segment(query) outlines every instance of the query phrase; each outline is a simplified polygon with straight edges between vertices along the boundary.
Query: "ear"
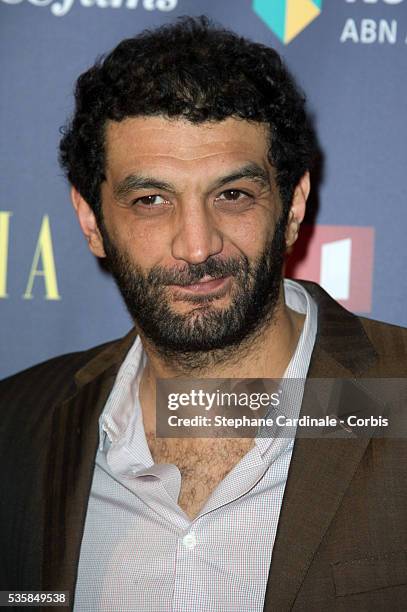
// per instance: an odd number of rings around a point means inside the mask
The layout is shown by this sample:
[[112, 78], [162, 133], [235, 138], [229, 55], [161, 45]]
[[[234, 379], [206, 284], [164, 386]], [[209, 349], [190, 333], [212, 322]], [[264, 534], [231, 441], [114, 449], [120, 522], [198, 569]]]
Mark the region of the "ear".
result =
[[306, 209], [306, 203], [310, 190], [310, 176], [308, 170], [302, 177], [296, 187], [293, 196], [292, 203], [290, 208], [286, 230], [286, 245], [288, 249], [294, 244], [298, 237], [300, 225], [304, 218]]
[[95, 214], [90, 206], [74, 186], [71, 190], [71, 198], [73, 206], [75, 210], [83, 233], [87, 240], [90, 251], [96, 256], [100, 258], [106, 257], [101, 234], [98, 227]]

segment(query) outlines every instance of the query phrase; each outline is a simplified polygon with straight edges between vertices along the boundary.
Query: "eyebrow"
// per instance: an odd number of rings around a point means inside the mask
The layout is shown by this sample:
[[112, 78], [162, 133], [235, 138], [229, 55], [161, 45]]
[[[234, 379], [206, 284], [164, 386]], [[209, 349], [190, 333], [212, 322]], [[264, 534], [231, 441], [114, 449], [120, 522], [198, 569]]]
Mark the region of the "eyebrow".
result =
[[113, 193], [116, 199], [120, 200], [127, 196], [131, 193], [138, 189], [155, 189], [163, 191], [175, 192], [175, 188], [172, 184], [146, 176], [131, 174], [118, 183], [113, 189]]
[[[114, 197], [119, 200], [124, 198], [136, 190], [141, 189], [153, 189], [175, 193], [176, 189], [173, 184], [152, 177], [135, 174], [131, 174], [126, 177], [115, 186], [113, 190]], [[257, 163], [251, 162], [236, 170], [216, 180], [211, 186], [209, 191], [220, 188], [230, 183], [243, 179], [248, 179], [252, 181], [260, 183], [261, 185], [268, 186], [270, 181], [268, 172]]]
[[211, 189], [219, 188], [233, 182], [243, 179], [248, 179], [266, 186], [268, 186], [270, 182], [268, 171], [256, 163], [252, 162], [227, 175], [216, 180]]

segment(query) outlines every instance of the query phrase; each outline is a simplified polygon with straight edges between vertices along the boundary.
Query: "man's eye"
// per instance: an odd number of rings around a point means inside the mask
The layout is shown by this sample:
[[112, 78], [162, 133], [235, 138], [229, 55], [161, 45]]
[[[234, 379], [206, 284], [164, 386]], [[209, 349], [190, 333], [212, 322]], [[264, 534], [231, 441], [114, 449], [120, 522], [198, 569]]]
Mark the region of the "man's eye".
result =
[[243, 197], [247, 197], [246, 193], [239, 190], [227, 190], [222, 193], [217, 199], [220, 200], [233, 201], [231, 202], [237, 201]]
[[133, 201], [133, 205], [141, 205], [148, 208], [158, 207], [163, 205], [168, 204], [168, 200], [167, 200], [161, 196], [157, 195], [149, 195], [140, 197]]
[[243, 211], [251, 207], [253, 203], [254, 199], [251, 195], [243, 191], [235, 189], [231, 189], [223, 192], [215, 198], [215, 205], [218, 210], [224, 210], [228, 212], [234, 212]]

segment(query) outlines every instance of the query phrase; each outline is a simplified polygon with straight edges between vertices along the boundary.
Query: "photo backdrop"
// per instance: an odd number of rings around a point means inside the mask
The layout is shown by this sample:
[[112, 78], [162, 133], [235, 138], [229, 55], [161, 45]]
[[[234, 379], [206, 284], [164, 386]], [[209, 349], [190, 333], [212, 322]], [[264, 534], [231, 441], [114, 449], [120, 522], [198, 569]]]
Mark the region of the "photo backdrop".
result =
[[277, 48], [307, 94], [310, 109], [314, 117], [324, 161], [317, 176], [301, 240], [287, 267], [287, 275], [319, 281], [332, 295], [352, 311], [400, 325], [407, 325], [406, 239], [407, 215], [407, 0], [0, 0], [0, 64], [2, 88], [0, 107], [1, 148], [0, 235], [0, 378], [58, 354], [80, 350], [124, 334], [132, 324], [111, 278], [101, 271], [88, 249], [70, 205], [69, 189], [57, 164], [58, 131], [72, 111], [74, 83], [78, 75], [123, 38], [185, 15], [208, 14], [213, 20], [255, 40]]

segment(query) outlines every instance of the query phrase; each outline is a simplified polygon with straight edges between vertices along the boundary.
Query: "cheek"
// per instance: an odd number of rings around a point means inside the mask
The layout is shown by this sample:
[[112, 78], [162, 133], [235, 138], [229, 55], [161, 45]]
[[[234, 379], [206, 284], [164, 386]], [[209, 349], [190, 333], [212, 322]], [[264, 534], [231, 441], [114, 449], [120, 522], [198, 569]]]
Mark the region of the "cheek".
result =
[[274, 219], [268, 214], [266, 218], [264, 215], [257, 216], [254, 215], [239, 219], [239, 221], [224, 229], [225, 242], [229, 242], [232, 246], [234, 251], [236, 250], [250, 258], [258, 256], [259, 253], [263, 251], [265, 245], [273, 234], [275, 226]]
[[165, 230], [154, 228], [150, 226], [141, 224], [140, 225], [128, 223], [122, 232], [120, 242], [126, 252], [130, 255], [131, 259], [145, 270], [149, 269], [155, 265], [162, 265], [168, 262], [170, 251], [170, 238]]

